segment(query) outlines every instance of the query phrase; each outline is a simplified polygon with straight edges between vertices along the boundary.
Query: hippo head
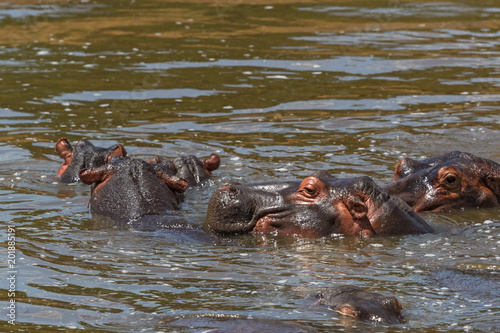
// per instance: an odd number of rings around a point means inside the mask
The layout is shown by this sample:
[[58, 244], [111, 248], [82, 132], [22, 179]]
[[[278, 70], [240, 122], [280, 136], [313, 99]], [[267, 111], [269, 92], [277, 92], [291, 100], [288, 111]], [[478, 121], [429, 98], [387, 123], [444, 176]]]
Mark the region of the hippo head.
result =
[[174, 175], [187, 181], [190, 186], [199, 184], [212, 176], [212, 171], [218, 169], [220, 162], [220, 158], [218, 154], [214, 153], [207, 159], [201, 159], [193, 155], [182, 156], [173, 160], [164, 160], [158, 157], [149, 160], [148, 163], [156, 164], [166, 172], [170, 174]]
[[413, 210], [400, 199], [388, 195], [367, 176], [355, 178], [338, 179], [321, 170], [299, 182], [286, 182], [243, 185], [239, 184], [227, 184], [216, 190], [210, 199], [207, 214], [207, 225], [214, 231], [220, 233], [271, 232], [281, 234], [297, 235], [305, 237], [319, 237], [334, 234], [357, 235], [390, 235], [427, 233], [433, 230]]
[[179, 198], [177, 194], [184, 192], [188, 185], [186, 181], [168, 173], [142, 160], [125, 158], [120, 156], [114, 156], [109, 163], [100, 167], [80, 170], [79, 175], [80, 179], [86, 184], [92, 185], [92, 191], [89, 205], [91, 213], [110, 217], [116, 220], [130, 221], [135, 220], [147, 215], [163, 215], [166, 211], [179, 208]]
[[500, 164], [471, 154], [456, 151], [419, 161], [408, 158], [402, 159], [396, 166], [394, 181], [384, 188], [389, 194], [400, 197], [416, 211], [444, 212], [464, 208], [495, 207], [500, 205]]
[[73, 148], [66, 138], [62, 138], [56, 143], [55, 148], [57, 153], [64, 161], [61, 165], [58, 171], [58, 174], [62, 183], [71, 183], [80, 181], [78, 174], [81, 169], [99, 167], [109, 162], [112, 156], [126, 156], [125, 148], [121, 145], [114, 145], [108, 148], [95, 147], [92, 143], [84, 139], [78, 141]]
[[318, 296], [320, 304], [327, 305], [331, 307], [336, 312], [342, 315], [360, 320], [368, 320], [390, 324], [402, 323], [403, 319], [401, 312], [402, 306], [400, 302], [397, 298], [384, 296], [378, 293], [366, 291], [358, 287], [350, 286], [345, 286], [332, 289], [322, 293]]

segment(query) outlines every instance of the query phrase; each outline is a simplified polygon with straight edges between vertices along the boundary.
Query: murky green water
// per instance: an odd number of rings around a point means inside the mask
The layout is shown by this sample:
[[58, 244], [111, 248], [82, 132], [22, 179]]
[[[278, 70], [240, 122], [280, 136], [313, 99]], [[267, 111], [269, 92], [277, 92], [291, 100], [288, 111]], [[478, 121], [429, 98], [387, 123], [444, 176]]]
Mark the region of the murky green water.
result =
[[[169, 320], [177, 316], [213, 314], [272, 321], [277, 325], [295, 322], [319, 332], [354, 331], [488, 332], [500, 330], [500, 214], [495, 210], [423, 215], [440, 233], [433, 235], [368, 239], [346, 238], [308, 240], [261, 236], [237, 237], [234, 241], [214, 244], [198, 232], [173, 230], [146, 232], [108, 229], [93, 223], [86, 206], [90, 191], [85, 185], [59, 185], [55, 177], [60, 162], [53, 145], [62, 136], [73, 142], [84, 137], [101, 146], [123, 143], [132, 157], [220, 154], [223, 162], [214, 179], [202, 188], [191, 191], [176, 217], [202, 225], [208, 199], [213, 190], [228, 180], [244, 182], [300, 178], [322, 169], [342, 176], [369, 175], [381, 185], [391, 181], [395, 164], [404, 156], [419, 158], [461, 149], [500, 162], [500, 3], [496, 1], [261, 1], [223, 0], [153, 1], [30, 1], [0, 3], [0, 220], [3, 245], [0, 254], [1, 331], [178, 332], [211, 332], [208, 326], [193, 320], [190, 325], [176, 325]], [[329, 310], [313, 305], [316, 292], [347, 283], [400, 298], [407, 322], [387, 328], [369, 323], [347, 323]], [[8, 226], [13, 226], [16, 238], [15, 327], [7, 322], [9, 300]], [[246, 333], [256, 326], [249, 319], [234, 326]]]

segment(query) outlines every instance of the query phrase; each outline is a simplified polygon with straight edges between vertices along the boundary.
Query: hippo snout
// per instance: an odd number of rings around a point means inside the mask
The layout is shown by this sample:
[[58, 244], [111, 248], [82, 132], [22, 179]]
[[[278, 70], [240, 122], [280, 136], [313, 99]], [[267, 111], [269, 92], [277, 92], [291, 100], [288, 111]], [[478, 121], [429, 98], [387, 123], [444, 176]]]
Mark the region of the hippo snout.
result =
[[224, 184], [221, 188], [217, 189], [213, 194], [209, 202], [207, 212], [207, 224], [215, 232], [223, 234], [242, 233], [250, 232], [255, 225], [256, 221], [254, 221], [254, 212], [255, 210], [251, 200], [242, 200], [245, 195], [235, 184]]

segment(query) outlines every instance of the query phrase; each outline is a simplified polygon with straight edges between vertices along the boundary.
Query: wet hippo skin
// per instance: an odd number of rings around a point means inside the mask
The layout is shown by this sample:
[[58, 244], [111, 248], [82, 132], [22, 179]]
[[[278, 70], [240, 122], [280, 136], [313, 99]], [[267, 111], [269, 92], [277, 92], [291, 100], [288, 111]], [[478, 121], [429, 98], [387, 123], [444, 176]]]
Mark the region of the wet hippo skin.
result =
[[368, 320], [390, 324], [395, 324], [400, 323], [404, 320], [401, 313], [402, 307], [401, 303], [396, 297], [387, 297], [375, 292], [368, 292], [361, 288], [353, 286], [343, 286], [326, 291], [318, 295], [320, 304], [330, 306], [332, 310], [342, 315], [360, 320]]
[[77, 142], [73, 148], [66, 138], [60, 138], [55, 146], [55, 149], [58, 154], [64, 161], [57, 172], [61, 182], [66, 184], [80, 181], [79, 174], [79, 170], [86, 168], [95, 168], [106, 164], [114, 156], [126, 156], [127, 153], [124, 147], [120, 144], [114, 145], [108, 148], [96, 147], [90, 142], [84, 139]]
[[490, 160], [479, 157], [469, 153], [456, 151], [418, 161], [410, 158], [404, 158], [397, 164], [393, 182], [383, 188], [390, 194], [400, 197], [416, 211], [448, 212], [464, 208], [500, 207], [500, 164]]
[[336, 178], [324, 171], [319, 171], [302, 181], [274, 182], [255, 184], [227, 184], [215, 191], [210, 200], [207, 211], [207, 225], [209, 229], [221, 234], [247, 233], [251, 232], [296, 235], [307, 237], [320, 237], [334, 234], [357, 235], [392, 235], [428, 233], [434, 230], [423, 220], [402, 200], [388, 195], [368, 177], [348, 178], [342, 179]]
[[83, 182], [92, 186], [92, 191], [89, 206], [91, 213], [109, 217], [122, 221], [132, 221], [148, 215], [162, 215], [173, 209], [179, 209], [181, 198], [179, 194], [185, 191], [188, 185], [185, 180], [165, 172], [160, 168], [141, 160], [118, 157], [113, 157], [109, 163], [98, 168], [82, 169], [79, 174], [80, 178]]
[[166, 172], [170, 174], [174, 175], [187, 181], [190, 186], [196, 185], [208, 179], [212, 176], [212, 171], [216, 170], [220, 165], [220, 158], [218, 154], [212, 153], [208, 159], [201, 159], [193, 155], [188, 155], [179, 157], [172, 160], [168, 160], [158, 157], [153, 158], [148, 161], [150, 163], [155, 164]]

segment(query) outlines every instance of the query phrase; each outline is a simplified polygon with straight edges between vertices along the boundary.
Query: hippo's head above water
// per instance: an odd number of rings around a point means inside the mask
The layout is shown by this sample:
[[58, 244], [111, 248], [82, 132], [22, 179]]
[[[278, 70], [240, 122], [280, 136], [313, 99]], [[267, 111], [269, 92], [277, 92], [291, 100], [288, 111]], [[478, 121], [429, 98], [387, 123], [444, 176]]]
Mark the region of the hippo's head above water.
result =
[[496, 207], [500, 205], [500, 164], [490, 160], [478, 157], [469, 153], [456, 151], [418, 161], [408, 158], [402, 159], [396, 166], [394, 181], [384, 188], [389, 194], [400, 197], [416, 211], [425, 211], [442, 212], [465, 208]]
[[98, 168], [82, 169], [79, 174], [81, 180], [86, 184], [92, 185], [92, 191], [89, 206], [92, 215], [106, 216], [119, 221], [132, 221], [148, 215], [162, 215], [173, 209], [179, 209], [180, 198], [178, 194], [183, 193], [188, 185], [186, 181], [163, 171], [162, 169], [138, 159], [131, 159], [117, 156], [112, 158], [109, 163]]
[[319, 237], [334, 234], [357, 235], [391, 235], [429, 233], [433, 230], [407, 205], [402, 200], [388, 195], [368, 177], [340, 179], [332, 176], [328, 172], [320, 171], [302, 181], [280, 182], [244, 185], [240, 184], [228, 184], [215, 191], [210, 200], [207, 213], [207, 224], [213, 231], [224, 234], [254, 232], [275, 232], [279, 234], [297, 235], [305, 237]]
[[400, 302], [397, 298], [384, 296], [378, 293], [366, 291], [358, 287], [350, 286], [345, 286], [332, 289], [319, 294], [320, 304], [327, 305], [340, 314], [345, 316], [360, 320], [370, 320], [376, 322], [382, 322], [388, 324], [395, 324], [400, 323], [404, 320], [401, 313], [402, 307]]
[[164, 160], [158, 157], [149, 160], [148, 162], [156, 165], [168, 173], [174, 175], [187, 181], [190, 186], [199, 184], [212, 176], [212, 171], [218, 169], [220, 162], [220, 158], [218, 154], [214, 153], [207, 159], [201, 159], [194, 155], [190, 155], [179, 157], [173, 160]]
[[86, 168], [96, 168], [108, 163], [112, 156], [126, 156], [127, 153], [122, 145], [114, 145], [108, 148], [95, 147], [92, 143], [84, 139], [78, 141], [73, 148], [66, 138], [62, 138], [56, 143], [55, 148], [57, 153], [64, 161], [61, 165], [58, 171], [58, 174], [62, 183], [72, 183], [80, 181], [79, 174], [78, 176], [80, 170]]

